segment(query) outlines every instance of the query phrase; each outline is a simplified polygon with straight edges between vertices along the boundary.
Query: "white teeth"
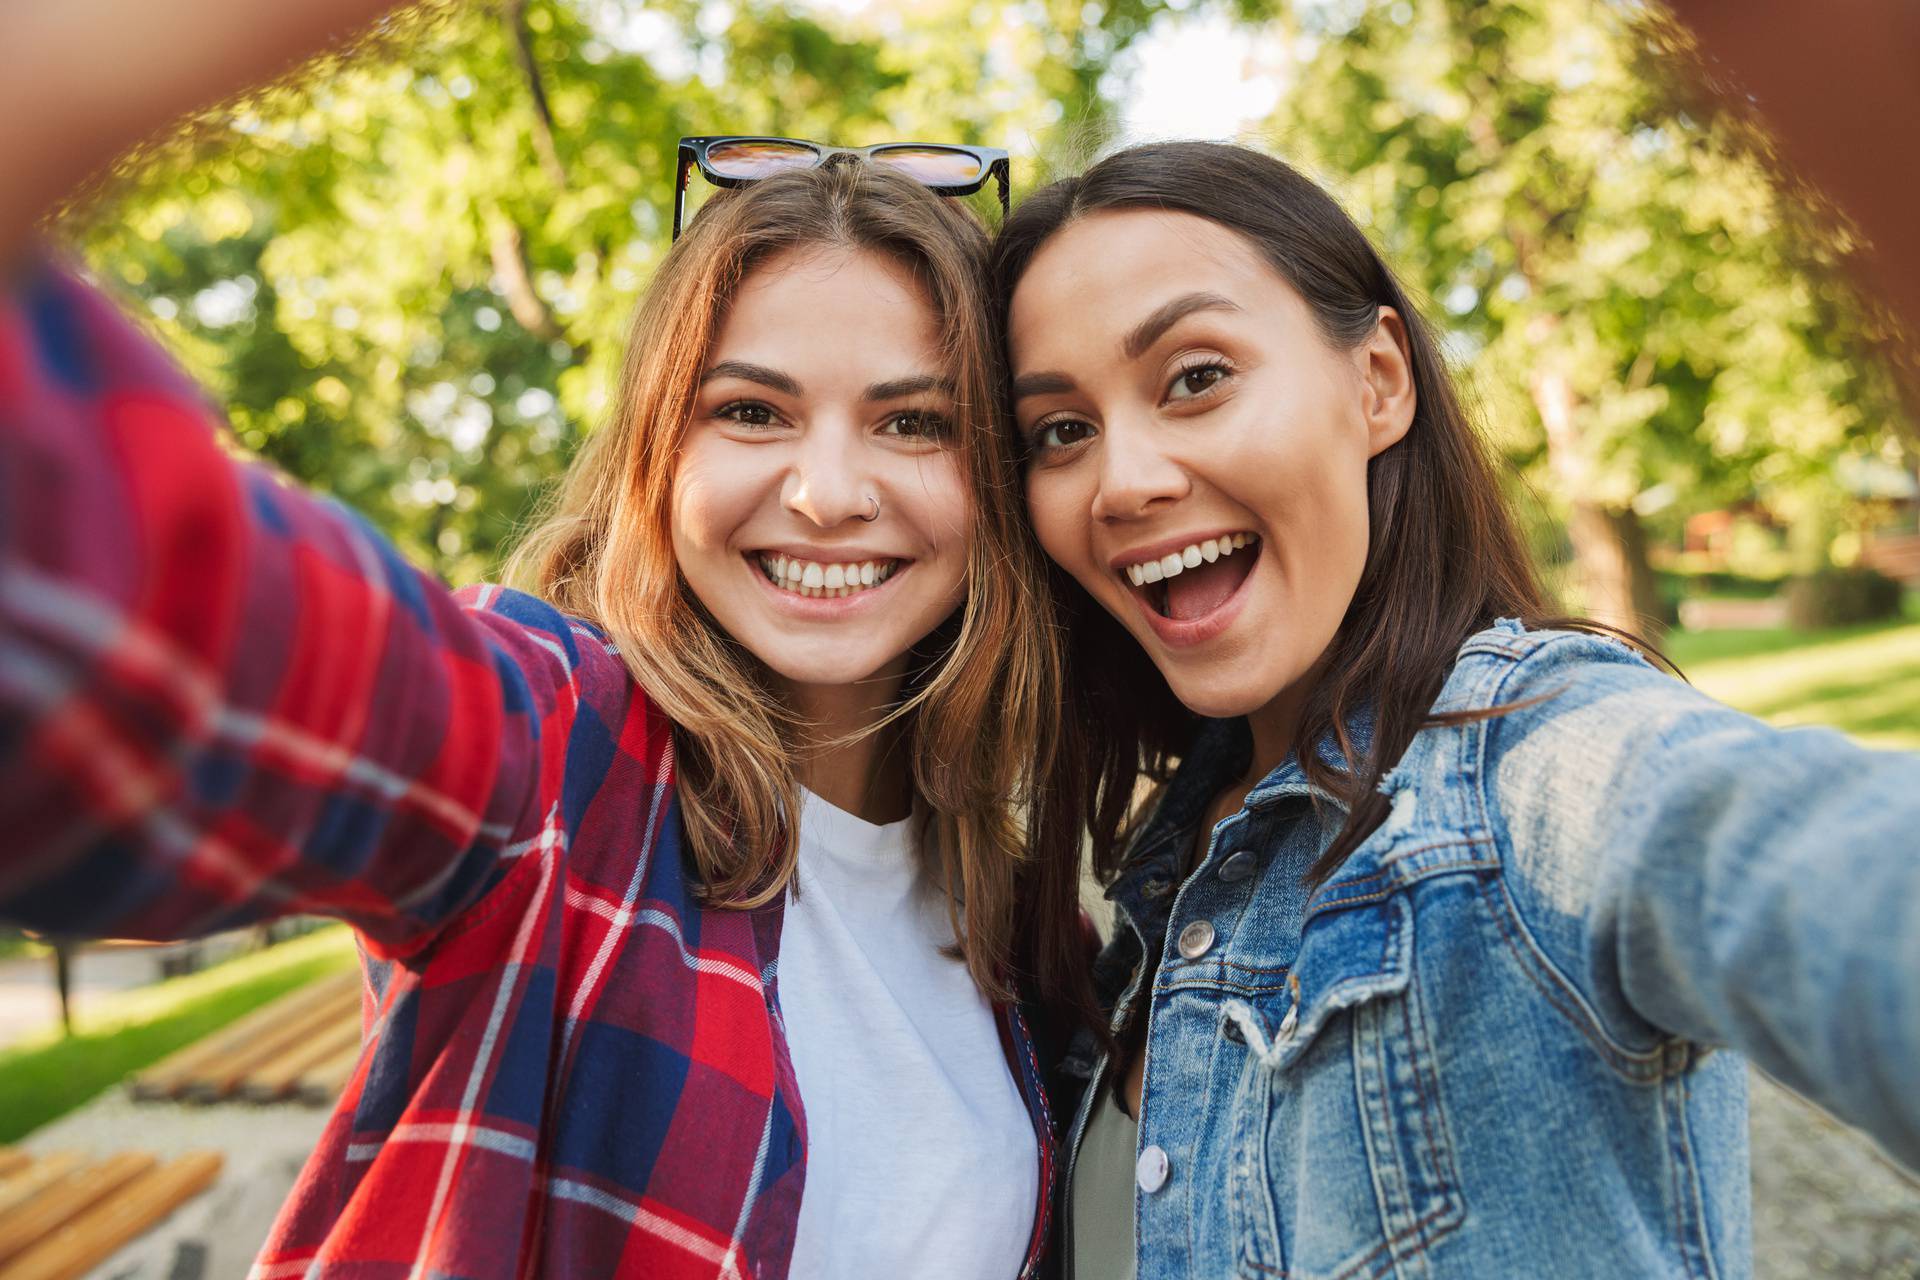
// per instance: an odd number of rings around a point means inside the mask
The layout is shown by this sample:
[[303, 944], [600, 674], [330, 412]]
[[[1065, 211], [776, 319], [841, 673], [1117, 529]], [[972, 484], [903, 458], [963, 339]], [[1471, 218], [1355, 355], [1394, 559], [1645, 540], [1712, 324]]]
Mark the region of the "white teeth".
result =
[[762, 571], [774, 585], [810, 598], [841, 598], [886, 582], [898, 567], [899, 561], [885, 560], [830, 564], [808, 561], [778, 553], [765, 553], [757, 557]]
[[1155, 560], [1124, 566], [1124, 571], [1130, 583], [1135, 586], [1151, 584], [1176, 576], [1187, 569], [1197, 567], [1202, 563], [1212, 563], [1255, 541], [1254, 536], [1243, 532], [1209, 539], [1188, 546]]

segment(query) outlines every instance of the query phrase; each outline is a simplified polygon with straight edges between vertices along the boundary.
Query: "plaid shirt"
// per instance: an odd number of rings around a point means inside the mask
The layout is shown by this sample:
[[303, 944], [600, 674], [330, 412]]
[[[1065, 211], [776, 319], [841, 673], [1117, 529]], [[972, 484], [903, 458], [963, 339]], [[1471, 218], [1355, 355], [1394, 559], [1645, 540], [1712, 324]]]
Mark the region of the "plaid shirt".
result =
[[[669, 728], [601, 633], [528, 596], [486, 587], [454, 595], [407, 564], [357, 516], [226, 456], [198, 392], [98, 297], [58, 273], [30, 266], [0, 301], [0, 830], [0, 917], [61, 932], [170, 939], [296, 911], [339, 916], [359, 930], [369, 980], [363, 1057], [252, 1273], [256, 1277], [784, 1277], [805, 1174], [805, 1122], [779, 1012], [776, 970], [782, 904], [748, 912], [703, 909], [680, 844]], [[1018, 1009], [1001, 1010], [1002, 1041], [1037, 1132], [1042, 1190], [1023, 1276], [1036, 1273], [1046, 1232], [1055, 1148], [1031, 1035]]]

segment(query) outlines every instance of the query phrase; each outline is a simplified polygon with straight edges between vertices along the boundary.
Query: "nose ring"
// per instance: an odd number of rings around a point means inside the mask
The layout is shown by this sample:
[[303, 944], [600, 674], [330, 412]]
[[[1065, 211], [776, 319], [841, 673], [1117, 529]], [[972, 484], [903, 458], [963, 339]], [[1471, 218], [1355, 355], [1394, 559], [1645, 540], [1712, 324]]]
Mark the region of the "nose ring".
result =
[[880, 512], [880, 502], [876, 495], [868, 494], [867, 501], [871, 509], [871, 514], [863, 514], [858, 517], [863, 521], [870, 523], [878, 519]]

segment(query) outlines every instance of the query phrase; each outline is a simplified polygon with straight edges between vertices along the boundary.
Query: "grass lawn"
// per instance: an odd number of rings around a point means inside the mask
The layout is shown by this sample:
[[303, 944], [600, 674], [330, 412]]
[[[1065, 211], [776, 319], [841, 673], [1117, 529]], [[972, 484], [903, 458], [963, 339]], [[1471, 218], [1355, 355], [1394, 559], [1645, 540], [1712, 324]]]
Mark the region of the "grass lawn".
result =
[[80, 1105], [133, 1074], [280, 995], [325, 974], [350, 967], [356, 959], [350, 930], [338, 925], [216, 965], [201, 972], [98, 999], [76, 1020], [75, 1035], [64, 1039], [57, 1030], [0, 1051], [0, 1143], [10, 1142]]
[[1673, 633], [1664, 648], [1699, 689], [1778, 725], [1827, 724], [1843, 729], [1870, 746], [1920, 751], [1920, 620], [1818, 632], [1777, 631]]

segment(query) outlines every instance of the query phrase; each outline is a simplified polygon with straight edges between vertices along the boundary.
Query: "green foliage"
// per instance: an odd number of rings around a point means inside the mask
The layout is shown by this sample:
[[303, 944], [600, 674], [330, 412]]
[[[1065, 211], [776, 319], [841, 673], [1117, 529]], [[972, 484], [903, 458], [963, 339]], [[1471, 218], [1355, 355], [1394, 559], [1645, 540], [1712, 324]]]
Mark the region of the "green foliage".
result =
[[1670, 532], [1687, 513], [1755, 497], [1790, 521], [1829, 499], [1836, 455], [1896, 452], [1901, 412], [1885, 365], [1862, 357], [1860, 308], [1836, 269], [1849, 246], [1843, 233], [1774, 186], [1746, 122], [1679, 101], [1668, 91], [1644, 7], [1573, 0], [1496, 0], [1467, 6], [1443, 0], [1318, 2], [1278, 6], [1303, 62], [1271, 124], [1276, 149], [1325, 179], [1366, 225], [1443, 326], [1490, 408], [1495, 440], [1564, 510], [1575, 501], [1648, 518]]
[[[538, 495], [609, 406], [629, 314], [665, 246], [675, 137], [717, 131], [791, 133], [853, 143], [944, 137], [1070, 157], [1113, 121], [1109, 68], [1152, 23], [1199, 11], [1154, 0], [931, 0], [846, 14], [816, 4], [505, 0], [455, 10], [420, 34], [260, 96], [150, 159], [81, 233], [81, 249], [101, 276], [119, 281], [234, 420], [235, 444], [365, 512], [415, 559], [458, 581], [488, 575]], [[1852, 296], [1835, 271], [1850, 245], [1769, 183], [1743, 123], [1676, 102], [1653, 74], [1643, 7], [1581, 0], [1301, 0], [1233, 0], [1240, 17], [1285, 30], [1299, 58], [1266, 141], [1328, 182], [1377, 236], [1438, 320], [1488, 408], [1495, 440], [1548, 502], [1534, 540], [1550, 563], [1580, 552], [1557, 525], [1575, 502], [1639, 516], [1669, 535], [1691, 511], [1752, 498], [1811, 532], [1792, 555], [1810, 569], [1846, 518], [1830, 469], [1837, 454], [1894, 456], [1901, 417], [1883, 366], [1862, 358]], [[1017, 188], [1047, 175], [1031, 162], [1015, 166]], [[1565, 421], [1548, 431], [1557, 387]]]
[[214, 966], [199, 973], [94, 1001], [69, 1038], [55, 1033], [0, 1050], [0, 1094], [7, 1102], [0, 1114], [0, 1142], [11, 1142], [77, 1107], [139, 1071], [277, 997], [323, 975], [341, 971], [355, 963], [352, 936], [344, 927], [334, 927]]

